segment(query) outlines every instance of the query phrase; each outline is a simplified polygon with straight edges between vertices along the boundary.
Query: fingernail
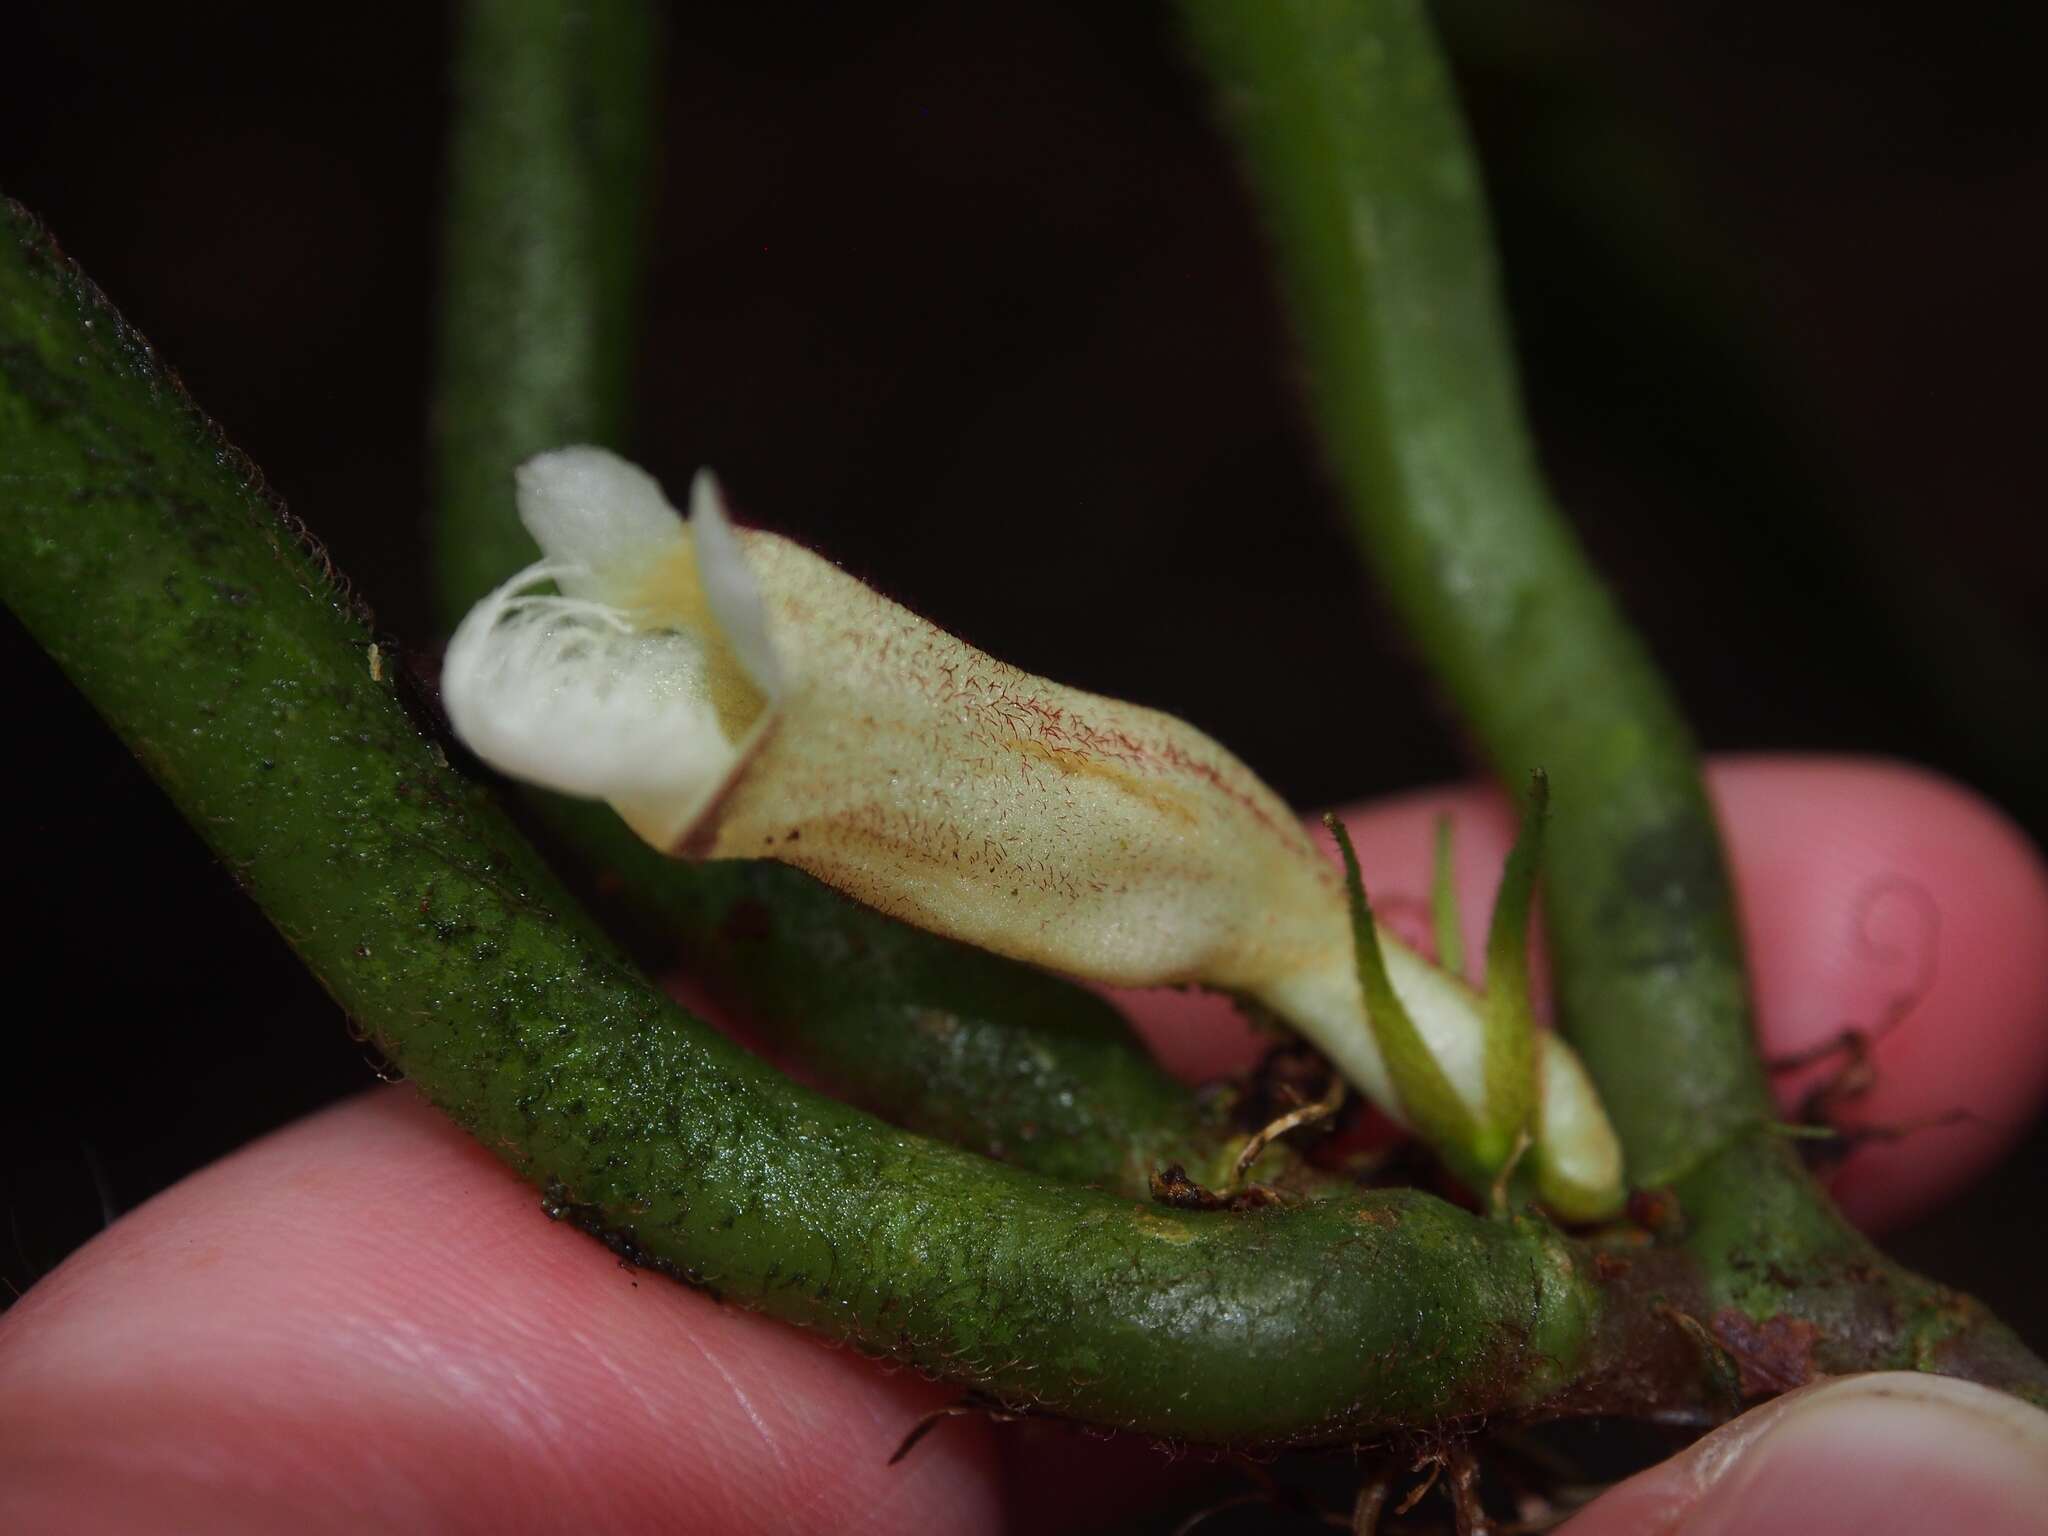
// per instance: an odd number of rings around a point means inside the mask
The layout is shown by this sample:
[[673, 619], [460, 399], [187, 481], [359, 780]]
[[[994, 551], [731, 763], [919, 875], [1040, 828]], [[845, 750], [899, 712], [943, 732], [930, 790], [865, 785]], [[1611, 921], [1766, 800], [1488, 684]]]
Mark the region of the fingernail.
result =
[[1986, 1536], [2048, 1533], [2048, 1414], [2001, 1393], [1961, 1380], [1909, 1373], [1885, 1373], [1834, 1380], [1791, 1396], [1758, 1423], [1733, 1426], [1689, 1452], [1700, 1496], [1670, 1530], [1685, 1536], [1770, 1536], [1779, 1532], [1810, 1536], [1839, 1532], [1862, 1536], [1954, 1531]]

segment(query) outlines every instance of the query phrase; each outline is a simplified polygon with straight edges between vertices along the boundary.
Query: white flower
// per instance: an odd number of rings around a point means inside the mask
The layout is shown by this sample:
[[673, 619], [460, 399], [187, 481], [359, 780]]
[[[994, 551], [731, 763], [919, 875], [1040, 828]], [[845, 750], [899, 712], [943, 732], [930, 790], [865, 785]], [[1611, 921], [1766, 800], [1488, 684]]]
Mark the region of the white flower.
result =
[[[446, 656], [442, 689], [455, 730], [482, 758], [515, 777], [611, 803], [640, 835], [666, 852], [693, 857], [762, 857], [792, 864], [884, 913], [995, 952], [1100, 982], [1131, 986], [1197, 983], [1250, 995], [1291, 1020], [1362, 1091], [1396, 1117], [1404, 1115], [1361, 1000], [1343, 882], [1286, 805], [1236, 758], [1192, 726], [1159, 712], [1051, 683], [990, 658], [776, 534], [732, 528], [714, 480], [698, 475], [686, 524], [641, 469], [587, 446], [540, 455], [518, 472], [518, 511], [546, 557], [491, 594], [459, 627]], [[1388, 936], [1382, 941], [1394, 987], [1458, 1095], [1483, 1119], [1482, 1029], [1474, 991]], [[1560, 1041], [1540, 1054], [1551, 1151], [1607, 1190], [1619, 1190], [1619, 1153], [1582, 1071]]]

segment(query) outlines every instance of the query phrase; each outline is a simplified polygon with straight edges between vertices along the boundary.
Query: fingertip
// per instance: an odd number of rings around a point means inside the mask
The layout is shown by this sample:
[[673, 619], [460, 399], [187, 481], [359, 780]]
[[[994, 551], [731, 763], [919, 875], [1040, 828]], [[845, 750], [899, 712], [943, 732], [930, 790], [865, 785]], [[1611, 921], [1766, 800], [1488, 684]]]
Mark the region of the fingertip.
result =
[[367, 1095], [264, 1139], [132, 1212], [0, 1316], [0, 1528], [16, 1529], [8, 1513], [68, 1507], [79, 1528], [157, 1529], [167, 1508], [189, 1529], [522, 1529], [582, 1519], [611, 1530], [773, 1531], [801, 1526], [983, 1530], [998, 1513], [993, 1447], [983, 1425], [945, 1428], [895, 1468], [887, 1458], [920, 1416], [956, 1394], [629, 1267], [578, 1230], [544, 1219], [538, 1194], [406, 1090]]
[[[2048, 868], [2022, 832], [1984, 798], [1932, 772], [1891, 761], [1757, 756], [1716, 761], [1707, 773], [1734, 867], [1766, 1056], [1791, 1057], [1842, 1039], [1846, 1030], [1873, 1032], [1870, 1085], [1833, 1112], [1844, 1126], [1872, 1128], [1832, 1178], [1833, 1193], [1851, 1218], [1872, 1229], [1895, 1225], [1922, 1214], [1993, 1164], [2025, 1129], [2048, 1088]], [[1780, 1106], [1787, 1115], [1843, 1065], [1840, 1057], [1778, 1077]]]
[[1186, 1083], [1202, 1083], [1240, 1072], [1258, 1060], [1263, 1051], [1275, 1043], [1275, 1037], [1250, 1020], [1228, 996], [1193, 988], [1118, 989], [1104, 990], [1162, 1067]]
[[1674, 1536], [1883, 1536], [1939, 1530], [1967, 1531], [1976, 1536], [2010, 1536], [2042, 1530], [2040, 1510], [2048, 1506], [2048, 1414], [1992, 1389], [1949, 1378], [1904, 1372], [1839, 1378], [1791, 1393], [1730, 1422], [1679, 1455], [1620, 1484], [1567, 1525], [1564, 1536], [1616, 1536], [1653, 1529]]

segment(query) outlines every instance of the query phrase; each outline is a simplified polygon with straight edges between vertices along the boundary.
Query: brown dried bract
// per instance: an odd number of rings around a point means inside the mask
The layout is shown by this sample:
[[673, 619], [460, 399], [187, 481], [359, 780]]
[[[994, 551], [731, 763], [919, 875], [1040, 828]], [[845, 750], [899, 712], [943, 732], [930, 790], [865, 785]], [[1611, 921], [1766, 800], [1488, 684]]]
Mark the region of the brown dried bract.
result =
[[1174, 1163], [1152, 1173], [1149, 1180], [1151, 1197], [1154, 1201], [1177, 1209], [1203, 1211], [1256, 1209], [1283, 1202], [1279, 1192], [1266, 1185], [1252, 1184], [1228, 1194], [1220, 1194], [1201, 1185], [1189, 1177], [1181, 1163]]
[[1740, 1390], [1745, 1400], [1773, 1396], [1806, 1384], [1815, 1375], [1812, 1356], [1819, 1329], [1811, 1321], [1782, 1315], [1758, 1321], [1736, 1308], [1727, 1307], [1714, 1314], [1711, 1327], [1716, 1340], [1737, 1366]]

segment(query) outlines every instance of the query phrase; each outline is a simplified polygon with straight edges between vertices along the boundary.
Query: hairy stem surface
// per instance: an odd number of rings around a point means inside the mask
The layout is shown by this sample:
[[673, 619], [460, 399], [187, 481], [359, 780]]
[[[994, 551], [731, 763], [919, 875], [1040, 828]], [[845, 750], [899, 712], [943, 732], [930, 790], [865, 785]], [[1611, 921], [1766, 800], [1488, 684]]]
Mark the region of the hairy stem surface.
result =
[[453, 92], [439, 390], [434, 436], [441, 500], [461, 513], [437, 524], [436, 557], [442, 583], [459, 613], [538, 554], [511, 511], [510, 463], [568, 442], [616, 443], [628, 417], [662, 42], [659, 11], [643, 0], [491, 0], [461, 6]]

